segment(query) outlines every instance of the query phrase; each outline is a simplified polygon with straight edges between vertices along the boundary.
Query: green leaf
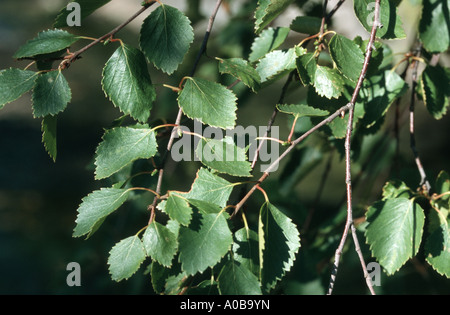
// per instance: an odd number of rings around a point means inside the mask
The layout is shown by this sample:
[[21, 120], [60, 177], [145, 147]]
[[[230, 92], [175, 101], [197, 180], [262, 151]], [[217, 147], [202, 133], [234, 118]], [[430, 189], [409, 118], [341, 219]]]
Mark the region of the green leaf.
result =
[[289, 28], [283, 27], [279, 27], [275, 28], [269, 27], [261, 32], [255, 39], [251, 46], [251, 52], [249, 56], [249, 61], [253, 63], [263, 57], [268, 53], [278, 48], [286, 39], [289, 33]]
[[228, 261], [222, 269], [218, 277], [218, 285], [220, 294], [225, 295], [260, 295], [262, 294], [259, 281], [257, 277], [249, 270], [244, 266], [234, 261]]
[[43, 74], [38, 77], [35, 82], [32, 98], [34, 114], [35, 117], [42, 117], [50, 115], [55, 115], [63, 111], [64, 111], [71, 99], [71, 91], [67, 81], [60, 70], [56, 71], [51, 71]]
[[255, 33], [259, 33], [286, 9], [294, 0], [258, 0], [258, 6], [255, 12], [255, 19], [256, 17], [255, 26]]
[[109, 271], [113, 280], [118, 282], [124, 279], [127, 279], [133, 275], [139, 268], [142, 262], [145, 260], [146, 256], [145, 250], [141, 240], [138, 236], [131, 236], [122, 240], [116, 244], [114, 246], [109, 253], [110, 255], [108, 259]]
[[321, 25], [321, 19], [317, 17], [311, 16], [298, 16], [292, 21], [290, 25], [290, 29], [296, 32], [307, 34], [311, 35], [319, 33]]
[[101, 142], [97, 148], [95, 162], [96, 167], [95, 174], [95, 179], [100, 179], [108, 177], [117, 172], [130, 163], [138, 159], [147, 159], [154, 156], [157, 152], [157, 144], [155, 134], [153, 130], [145, 128], [141, 128], [138, 126], [133, 127], [117, 127], [106, 131]]
[[428, 217], [429, 221], [428, 226], [428, 235], [425, 241], [425, 253], [427, 262], [440, 274], [450, 278], [450, 238], [449, 219], [445, 217], [443, 212], [433, 209], [432, 209]]
[[[80, 5], [81, 9], [81, 20], [82, 20], [91, 14], [99, 8], [111, 1], [112, 0], [75, 0], [68, 3], [76, 2]], [[67, 10], [67, 5], [60, 10], [57, 16], [53, 25], [56, 28], [60, 28], [67, 27], [67, 17], [72, 11]]]
[[237, 99], [234, 93], [221, 84], [198, 78], [191, 78], [187, 78], [183, 88], [179, 94], [178, 99], [178, 103], [180, 107], [187, 116], [192, 119], [196, 119], [205, 124], [215, 127], [219, 127], [225, 129], [233, 129], [235, 126], [237, 105], [236, 104]]
[[392, 71], [388, 70], [372, 76], [365, 79], [360, 94], [364, 107], [365, 114], [361, 121], [363, 125], [364, 125], [368, 128], [372, 127], [375, 123], [384, 117], [393, 102], [407, 92], [408, 86], [404, 80], [396, 73]]
[[431, 53], [440, 53], [448, 50], [450, 43], [450, 25], [449, 16], [450, 14], [448, 1], [442, 0], [423, 0], [422, 15], [419, 24], [419, 36], [426, 50]]
[[232, 242], [232, 235], [223, 213], [204, 213], [195, 211], [189, 227], [185, 227], [181, 226], [179, 232], [179, 260], [182, 265], [182, 270], [189, 275], [193, 275], [199, 272], [202, 273], [209, 267], [211, 267], [218, 263], [230, 249]]
[[336, 34], [331, 38], [329, 45], [330, 54], [332, 59], [336, 65], [337, 69], [345, 76], [349, 79], [355, 82], [357, 81], [362, 70], [363, 65], [364, 61], [364, 56], [358, 45], [349, 39], [342, 35]]
[[192, 213], [192, 209], [189, 204], [185, 197], [179, 195], [175, 193], [170, 192], [168, 197], [166, 201], [162, 201], [158, 206], [158, 208], [168, 214], [171, 219], [176, 221], [183, 225], [187, 226], [191, 219]]
[[204, 165], [217, 171], [218, 172], [236, 176], [251, 176], [251, 163], [247, 160], [245, 148], [241, 148], [235, 145], [233, 139], [230, 137], [226, 137], [220, 140], [203, 138], [199, 142], [196, 150], [196, 154], [199, 159]]
[[438, 66], [427, 66], [421, 75], [419, 83], [419, 88], [421, 91], [423, 100], [430, 114], [436, 119], [441, 119], [447, 112], [449, 104], [449, 100], [450, 92], [448, 86], [450, 85], [450, 81], [447, 77], [445, 71], [442, 67]]
[[14, 101], [33, 88], [36, 79], [38, 75], [38, 73], [31, 71], [12, 68], [0, 71], [0, 109], [2, 109], [4, 105], [13, 101]]
[[143, 236], [142, 240], [146, 251], [149, 256], [160, 264], [164, 266], [169, 267], [172, 265], [172, 261], [176, 253], [178, 248], [177, 235], [176, 235], [166, 227], [155, 221], [153, 221], [147, 228]]
[[235, 261], [240, 263], [240, 265], [251, 271], [255, 275], [259, 276], [259, 252], [258, 235], [255, 231], [248, 229], [242, 228], [234, 233], [234, 240], [232, 249], [233, 251], [233, 257]]
[[172, 74], [179, 66], [193, 41], [194, 37], [194, 33], [189, 20], [182, 12], [175, 8], [165, 4], [161, 4], [158, 8], [153, 11], [144, 21], [140, 33], [140, 46], [146, 57], [159, 69], [168, 74]]
[[405, 198], [409, 199], [413, 197], [414, 196], [414, 192], [403, 182], [398, 180], [391, 180], [385, 184], [382, 190], [382, 192], [383, 200], [399, 198]]
[[366, 214], [366, 218], [368, 225], [365, 233], [366, 241], [370, 246], [372, 254], [384, 268], [388, 274], [394, 274], [409, 259], [415, 256], [419, 249], [423, 233], [424, 219], [424, 213], [422, 208], [413, 199], [401, 198], [397, 198], [376, 202], [369, 208]]
[[277, 104], [277, 109], [281, 112], [294, 115], [294, 116], [298, 118], [302, 117], [321, 116], [325, 116], [329, 115], [329, 111], [325, 110], [323, 110], [309, 106], [305, 104], [296, 104], [292, 105], [284, 104]]
[[259, 75], [257, 71], [246, 61], [240, 58], [235, 58], [225, 59], [215, 58], [219, 60], [219, 72], [223, 74], [223, 73], [227, 73], [238, 79], [243, 83], [250, 88], [255, 92], [259, 89], [261, 80]]
[[297, 228], [287, 216], [270, 203], [266, 201], [261, 208], [260, 213], [258, 230], [259, 242], [260, 246], [259, 250], [262, 290], [266, 292], [275, 287], [277, 281], [282, 279], [286, 272], [288, 272], [293, 265], [296, 254], [300, 247], [300, 240]]
[[[377, 37], [383, 39], [402, 39], [406, 37], [406, 35], [402, 27], [402, 23], [399, 16], [397, 14], [397, 5], [394, 1], [386, 0], [381, 0], [380, 5], [380, 22], [383, 26], [382, 28], [378, 28], [376, 34]], [[354, 11], [358, 19], [365, 29], [369, 32], [371, 31], [375, 15], [375, 2], [372, 0], [359, 0], [354, 2]]]
[[20, 47], [13, 57], [17, 59], [34, 57], [38, 55], [46, 54], [56, 52], [67, 48], [80, 39], [79, 37], [69, 33], [63, 30], [55, 29], [40, 32], [36, 37], [29, 41], [24, 45]]
[[314, 82], [313, 84], [315, 88], [317, 93], [321, 96], [331, 99], [332, 98], [337, 98], [341, 95], [344, 90], [344, 81], [341, 76], [336, 69], [332, 69], [324, 66], [317, 65], [316, 70], [314, 76]]
[[103, 70], [102, 77], [102, 86], [103, 90], [116, 107], [118, 107], [123, 113], [127, 114], [141, 122], [146, 122], [150, 115], [152, 104], [156, 97], [156, 93], [151, 81], [147, 68], [147, 64], [141, 51], [125, 44], [121, 44], [107, 62]]
[[259, 62], [255, 70], [259, 73], [261, 79], [261, 83], [268, 81], [281, 75], [283, 75], [296, 68], [296, 58], [305, 52], [301, 49], [291, 48], [288, 51], [275, 50], [265, 55]]
[[42, 137], [42, 141], [46, 150], [54, 162], [56, 160], [57, 152], [57, 117], [49, 115], [44, 117], [41, 124]]
[[233, 184], [207, 170], [203, 168], [200, 168], [195, 179], [190, 191], [182, 196], [186, 197], [185, 198], [205, 201], [219, 206], [223, 208], [226, 206], [228, 200], [233, 188]]
[[82, 202], [78, 209], [78, 215], [76, 221], [77, 224], [72, 235], [75, 237], [79, 237], [88, 234], [88, 238], [97, 230], [107, 216], [119, 208], [128, 198], [129, 190], [112, 188], [101, 188], [100, 190], [96, 190], [81, 200]]

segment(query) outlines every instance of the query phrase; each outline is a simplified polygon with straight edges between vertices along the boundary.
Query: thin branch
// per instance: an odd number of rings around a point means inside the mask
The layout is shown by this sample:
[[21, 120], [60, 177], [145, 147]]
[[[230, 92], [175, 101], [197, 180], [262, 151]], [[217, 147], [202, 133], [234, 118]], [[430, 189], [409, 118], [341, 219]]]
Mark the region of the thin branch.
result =
[[336, 5], [328, 14], [325, 19], [326, 24], [327, 23], [329, 22], [331, 18], [336, 12], [345, 1], [346, 0], [340, 0]]
[[108, 33], [95, 40], [77, 51], [68, 56], [68, 58], [63, 61], [61, 65], [62, 69], [68, 67], [71, 63], [80, 58], [80, 55], [92, 47], [101, 42], [105, 40], [114, 36], [118, 32], [135, 19], [146, 10], [153, 5], [157, 1], [149, 1], [137, 11], [134, 15]]
[[328, 0], [324, 0], [323, 9], [323, 11], [321, 23], [319, 34], [320, 34], [319, 37], [322, 37], [322, 35], [324, 32], [325, 25], [327, 22], [326, 20], [327, 16], [326, 11], [328, 3]]
[[[343, 233], [338, 247], [335, 253], [335, 259], [332, 270], [327, 294], [330, 295], [333, 290], [340, 259], [350, 228], [354, 231], [353, 222], [352, 199], [351, 166], [351, 139], [353, 128], [354, 106], [366, 74], [374, 45], [377, 30], [380, 25], [379, 18], [380, 0], [376, 0], [375, 4], [374, 19], [364, 61], [363, 67], [351, 99], [349, 113], [347, 129], [345, 141], [345, 152], [346, 174], [347, 207], [347, 218]], [[371, 293], [374, 294], [372, 282], [367, 272], [366, 266], [360, 250], [356, 250], [360, 259], [367, 285]], [[355, 248], [359, 249], [359, 243], [355, 233], [352, 232], [355, 245]]]
[[[409, 129], [410, 133], [410, 147], [414, 155], [415, 160], [419, 173], [421, 177], [420, 184], [427, 193], [430, 191], [431, 187], [428, 180], [421, 161], [418, 151], [416, 147], [414, 122], [415, 120], [415, 99], [416, 95], [415, 93], [417, 82], [417, 71], [419, 62], [416, 60], [414, 60], [411, 65], [412, 67], [412, 81], [411, 96], [410, 109], [409, 107], [410, 127]], [[420, 44], [416, 57], [420, 54], [421, 46]]]

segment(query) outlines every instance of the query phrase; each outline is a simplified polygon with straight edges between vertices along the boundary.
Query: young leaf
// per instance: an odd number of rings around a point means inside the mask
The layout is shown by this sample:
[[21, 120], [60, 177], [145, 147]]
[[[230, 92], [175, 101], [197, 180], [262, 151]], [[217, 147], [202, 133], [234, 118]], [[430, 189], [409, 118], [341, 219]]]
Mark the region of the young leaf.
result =
[[344, 90], [344, 81], [340, 74], [338, 73], [336, 69], [332, 69], [324, 66], [317, 65], [316, 70], [314, 76], [314, 80], [313, 84], [315, 88], [317, 93], [321, 96], [325, 96], [327, 98], [337, 98], [341, 95]]
[[269, 24], [293, 2], [293, 0], [258, 0], [258, 6], [255, 12], [255, 19], [256, 17], [255, 26], [255, 33], [259, 33]]
[[63, 30], [55, 29], [40, 32], [36, 37], [29, 41], [18, 49], [18, 51], [14, 54], [13, 58], [19, 59], [29, 57], [29, 58], [34, 57], [38, 55], [47, 54], [59, 51], [67, 48], [80, 39], [79, 37], [69, 33]]
[[259, 89], [261, 80], [259, 75], [257, 71], [246, 61], [240, 58], [235, 58], [225, 59], [215, 58], [219, 60], [219, 72], [223, 74], [223, 73], [227, 73], [238, 79], [243, 83], [250, 88], [255, 92]]
[[429, 234], [426, 239], [425, 244], [425, 253], [427, 262], [440, 274], [450, 278], [450, 234], [448, 214], [446, 219], [443, 211], [432, 209], [429, 215], [428, 232]]
[[154, 156], [157, 152], [157, 144], [155, 134], [153, 130], [145, 128], [136, 127], [117, 127], [106, 131], [101, 142], [97, 148], [95, 162], [96, 167], [95, 174], [95, 179], [100, 179], [108, 177], [117, 172], [125, 166], [138, 159], [147, 159]]
[[129, 190], [112, 188], [101, 188], [100, 190], [96, 190], [81, 200], [82, 202], [78, 209], [78, 215], [76, 221], [77, 224], [72, 235], [75, 237], [79, 237], [88, 234], [88, 238], [96, 231], [103, 222], [106, 217], [120, 207], [128, 198]]
[[[376, 36], [382, 39], [402, 39], [406, 37], [406, 35], [402, 27], [402, 23], [399, 16], [397, 14], [397, 5], [395, 1], [387, 0], [380, 0], [380, 21], [383, 27], [377, 29]], [[371, 31], [375, 15], [375, 2], [372, 0], [359, 0], [354, 2], [354, 10], [358, 19], [365, 29], [369, 32]]]
[[222, 269], [218, 277], [218, 285], [220, 294], [225, 295], [260, 295], [262, 294], [259, 281], [257, 277], [249, 270], [244, 266], [236, 261], [230, 260], [225, 265]]
[[220, 207], [225, 207], [234, 186], [231, 183], [220, 177], [203, 168], [200, 168], [195, 179], [190, 191], [182, 196], [186, 197], [184, 198], [200, 200], [214, 204]]
[[[75, 1], [72, 1], [68, 3], [76, 2], [80, 5], [81, 9], [80, 15], [80, 19], [82, 20], [91, 14], [96, 10], [112, 0], [79, 0]], [[53, 27], [58, 28], [62, 28], [67, 27], [67, 17], [72, 11], [67, 10], [67, 5], [61, 9], [57, 16], [53, 25]]]
[[292, 21], [290, 25], [290, 29], [296, 32], [302, 33], [305, 34], [310, 34], [310, 35], [319, 33], [321, 25], [321, 19], [317, 17], [309, 16], [298, 16]]
[[4, 105], [13, 101], [21, 97], [25, 93], [32, 89], [35, 81], [38, 75], [38, 73], [31, 71], [12, 68], [0, 71], [0, 109], [2, 109]]
[[249, 61], [253, 63], [263, 57], [268, 53], [278, 48], [284, 42], [287, 37], [289, 33], [289, 28], [283, 27], [279, 27], [275, 28], [269, 27], [261, 32], [261, 34], [257, 37], [255, 39], [251, 47], [251, 52], [249, 56]]
[[229, 137], [219, 140], [202, 138], [196, 149], [196, 155], [204, 165], [213, 169], [219, 172], [235, 176], [251, 176], [251, 163], [247, 159], [245, 149], [235, 145], [233, 139]]
[[232, 242], [232, 235], [223, 213], [203, 213], [198, 211], [194, 211], [192, 219], [188, 227], [181, 226], [179, 232], [179, 260], [182, 265], [182, 270], [189, 275], [193, 275], [199, 272], [202, 273], [209, 267], [211, 267], [218, 263], [230, 249]]
[[329, 111], [325, 110], [323, 110], [309, 106], [305, 104], [297, 104], [293, 105], [281, 104], [277, 104], [277, 109], [281, 112], [294, 115], [294, 116], [298, 118], [302, 117], [321, 116], [325, 116], [329, 115]]
[[434, 0], [423, 0], [422, 15], [419, 24], [419, 36], [426, 50], [431, 53], [439, 53], [444, 52], [449, 48], [450, 42], [450, 35], [449, 6], [448, 1]]
[[183, 88], [179, 94], [178, 99], [178, 103], [180, 107], [187, 116], [192, 119], [196, 119], [205, 124], [215, 127], [219, 127], [225, 129], [230, 129], [234, 128], [236, 119], [236, 113], [237, 108], [236, 103], [237, 98], [233, 92], [221, 84], [198, 78], [187, 78]]
[[57, 117], [49, 115], [44, 117], [41, 124], [42, 137], [42, 141], [46, 150], [54, 162], [56, 160], [57, 152], [57, 140], [56, 142], [57, 134]]
[[364, 56], [358, 45], [349, 39], [342, 35], [336, 34], [331, 38], [329, 45], [330, 54], [332, 59], [336, 65], [337, 69], [345, 76], [349, 79], [355, 82], [357, 81], [361, 72], [363, 66], [364, 60]]
[[298, 231], [295, 224], [284, 214], [269, 202], [265, 202], [261, 208], [259, 219], [258, 233], [260, 246], [259, 250], [262, 290], [266, 292], [275, 287], [277, 281], [282, 279], [285, 274], [293, 265], [296, 254], [300, 247], [300, 240]]
[[444, 69], [438, 65], [434, 67], [432, 66], [427, 66], [423, 72], [420, 78], [419, 84], [419, 88], [421, 89], [423, 100], [430, 114], [436, 119], [441, 119], [446, 113], [448, 109], [450, 92], [449, 89], [450, 81], [447, 77]]
[[43, 74], [38, 77], [35, 82], [32, 98], [34, 114], [35, 117], [43, 117], [49, 115], [55, 115], [63, 111], [64, 111], [71, 99], [71, 91], [67, 81], [60, 70], [56, 71], [51, 71]]
[[141, 51], [125, 44], [121, 44], [107, 62], [103, 70], [102, 77], [102, 86], [103, 90], [116, 107], [118, 107], [123, 113], [128, 114], [132, 117], [141, 122], [146, 122], [150, 115], [152, 104], [156, 97], [156, 93], [151, 81], [147, 68], [147, 64]]
[[146, 255], [144, 247], [139, 237], [137, 236], [131, 236], [124, 239], [119, 242], [111, 249], [109, 258], [108, 259], [109, 271], [113, 280], [118, 282], [124, 279], [127, 279], [133, 275], [139, 268], [141, 264], [145, 259]]
[[368, 225], [365, 233], [366, 241], [370, 246], [372, 254], [385, 269], [388, 274], [393, 274], [409, 259], [416, 255], [419, 249], [422, 237], [425, 216], [422, 208], [413, 199], [401, 198], [396, 198], [376, 202], [369, 208], [366, 214], [366, 218]]
[[140, 46], [146, 57], [159, 69], [168, 74], [172, 74], [179, 66], [193, 41], [194, 37], [194, 33], [189, 20], [182, 12], [175, 8], [165, 4], [161, 4], [158, 8], [153, 11], [144, 21], [140, 33]]
[[392, 199], [399, 198], [406, 198], [410, 199], [414, 196], [414, 192], [403, 182], [398, 180], [391, 180], [385, 184], [382, 190], [382, 194], [383, 198], [382, 200]]
[[175, 193], [169, 193], [169, 196], [166, 201], [161, 202], [157, 207], [162, 210], [169, 215], [171, 219], [176, 221], [183, 225], [187, 226], [191, 219], [192, 213], [192, 209], [189, 204], [185, 197], [182, 196]]
[[149, 256], [160, 264], [164, 266], [169, 267], [172, 265], [172, 261], [176, 253], [178, 248], [177, 235], [176, 235], [166, 227], [155, 221], [153, 221], [147, 228], [143, 236], [142, 240], [146, 251]]

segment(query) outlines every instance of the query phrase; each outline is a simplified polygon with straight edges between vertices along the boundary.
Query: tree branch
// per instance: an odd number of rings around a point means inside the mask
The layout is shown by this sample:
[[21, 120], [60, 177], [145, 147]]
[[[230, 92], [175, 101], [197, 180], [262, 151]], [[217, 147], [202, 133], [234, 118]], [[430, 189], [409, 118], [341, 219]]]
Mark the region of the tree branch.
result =
[[375, 4], [374, 19], [364, 61], [363, 67], [351, 99], [349, 113], [347, 129], [345, 141], [345, 152], [346, 174], [347, 207], [347, 218], [343, 233], [338, 247], [335, 253], [335, 260], [331, 274], [329, 286], [327, 294], [330, 295], [333, 290], [340, 259], [350, 228], [351, 228], [354, 242], [360, 259], [367, 285], [371, 293], [374, 294], [372, 282], [367, 272], [366, 266], [360, 250], [359, 244], [353, 224], [352, 197], [351, 168], [351, 139], [353, 128], [354, 106], [366, 74], [371, 56], [376, 35], [376, 31], [380, 25], [379, 18], [380, 4], [380, 0], [376, 0]]

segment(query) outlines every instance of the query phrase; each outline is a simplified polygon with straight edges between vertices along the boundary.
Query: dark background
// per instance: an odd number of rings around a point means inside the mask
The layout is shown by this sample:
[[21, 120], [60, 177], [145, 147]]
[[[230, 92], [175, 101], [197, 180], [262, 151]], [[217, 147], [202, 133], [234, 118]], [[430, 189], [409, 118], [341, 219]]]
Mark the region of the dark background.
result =
[[[107, 254], [116, 242], [140, 229], [148, 216], [145, 210], [149, 197], [136, 204], [128, 204], [109, 217], [100, 230], [89, 240], [71, 237], [78, 206], [82, 198], [92, 191], [108, 183], [94, 180], [92, 159], [103, 132], [120, 113], [105, 97], [100, 84], [102, 67], [117, 46], [97, 45], [86, 53], [64, 73], [72, 89], [72, 100], [67, 109], [58, 116], [58, 153], [56, 163], [50, 159], [41, 142], [40, 119], [33, 119], [30, 93], [7, 105], [0, 112], [0, 294], [129, 294], [152, 293], [149, 277], [144, 275], [145, 265], [130, 280], [117, 283], [111, 280], [108, 273]], [[0, 69], [26, 66], [26, 62], [13, 61], [12, 56], [17, 49], [40, 31], [51, 28], [54, 18], [65, 1], [31, 1], [1, 0], [0, 5]], [[439, 121], [434, 121], [419, 102], [417, 108], [417, 145], [428, 175], [432, 180], [442, 168], [449, 171], [448, 136], [450, 132], [449, 115]], [[393, 277], [382, 276], [382, 288], [376, 288], [379, 294], [431, 294], [450, 293], [449, 281], [439, 276], [430, 268], [412, 261]], [[166, 117], [170, 120], [176, 117], [177, 107], [173, 93], [162, 87], [162, 83], [176, 85], [180, 78], [188, 72], [200, 44], [205, 27], [205, 19], [194, 25], [198, 35], [186, 60], [174, 76], [169, 78], [149, 67], [152, 79], [157, 85], [158, 98], [152, 118]], [[265, 125], [278, 98], [282, 81], [255, 96], [247, 94], [245, 106], [240, 104], [238, 116], [242, 125]], [[366, 290], [356, 255], [344, 255], [335, 290], [339, 294], [365, 294]], [[73, 33], [96, 37], [105, 34], [131, 15], [108, 16], [117, 1], [110, 3], [111, 10], [103, 10], [82, 22], [82, 27], [68, 30]], [[288, 294], [323, 294], [324, 284], [316, 278], [309, 279], [306, 269], [296, 267], [288, 276], [281, 292]], [[336, 156], [322, 199], [324, 210], [329, 204], [335, 207], [345, 191], [343, 161]], [[211, 55], [218, 51], [245, 56], [246, 51], [239, 51], [240, 43], [233, 43], [233, 28], [222, 29], [224, 16], [221, 12], [210, 42]], [[199, 165], [192, 163], [170, 164], [165, 177], [165, 189], [188, 189]], [[401, 151], [403, 163], [398, 171], [402, 179], [415, 187], [418, 176], [409, 147], [406, 123], [401, 130]], [[306, 204], [311, 203], [314, 198], [325, 161], [295, 186], [295, 193]], [[67, 264], [72, 261], [81, 263], [82, 287], [66, 286]], [[131, 25], [120, 32], [119, 36], [129, 44], [138, 46], [138, 27]], [[239, 40], [252, 44], [252, 31], [236, 23], [233, 27]], [[198, 75], [216, 77], [216, 64], [206, 62], [199, 68]], [[374, 190], [365, 202], [376, 200], [384, 178], [373, 184]], [[285, 118], [279, 117], [276, 123], [285, 134], [288, 130]], [[129, 1], [130, 13], [137, 11], [140, 1]], [[267, 182], [267, 188], [279, 185], [276, 174]], [[302, 95], [292, 90], [287, 100], [294, 102]], [[259, 196], [248, 202], [250, 206], [260, 207], [261, 200]], [[360, 30], [359, 26], [340, 25], [340, 29], [349, 27], [347, 31]], [[208, 8], [216, 1], [208, 0], [203, 12], [208, 16]], [[291, 37], [287, 43], [298, 42], [299, 38]], [[85, 44], [81, 40], [72, 51]], [[290, 23], [281, 19], [280, 23], [286, 26]]]

